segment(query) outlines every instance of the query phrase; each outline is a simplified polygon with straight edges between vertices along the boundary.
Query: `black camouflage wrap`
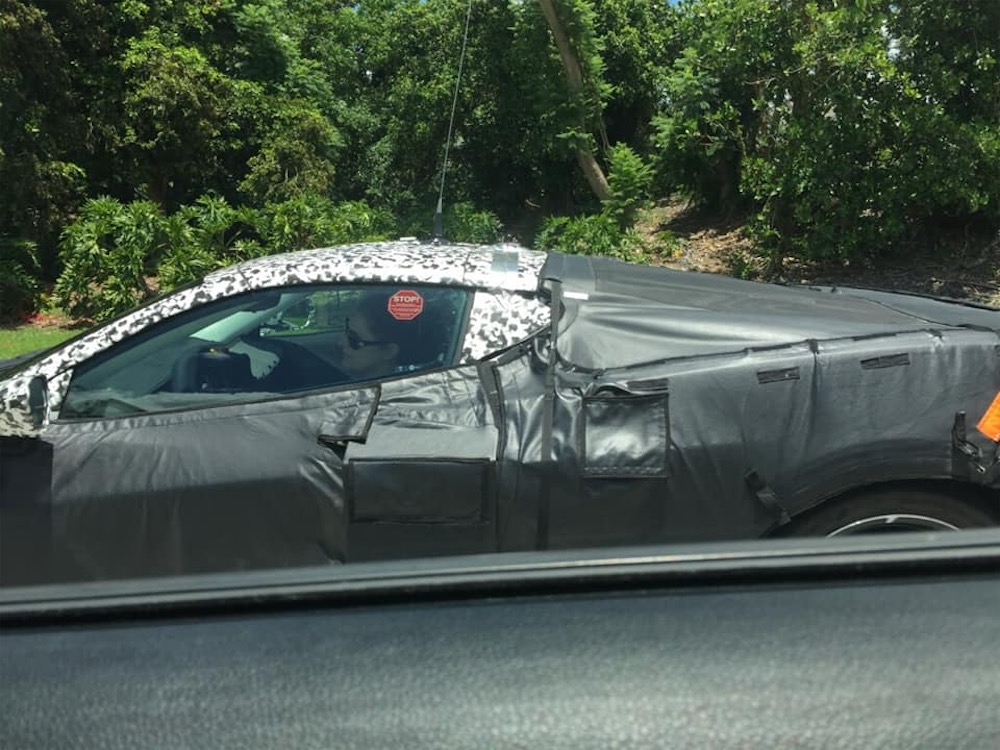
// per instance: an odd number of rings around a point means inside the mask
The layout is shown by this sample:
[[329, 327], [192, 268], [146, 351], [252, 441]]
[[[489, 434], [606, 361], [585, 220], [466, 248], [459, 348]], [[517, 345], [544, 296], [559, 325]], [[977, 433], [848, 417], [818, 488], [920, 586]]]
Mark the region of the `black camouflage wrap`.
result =
[[[925, 479], [977, 486], [1000, 511], [999, 447], [971, 428], [1000, 391], [1000, 311], [910, 296], [852, 289], [790, 288], [659, 268], [641, 268], [606, 259], [552, 255], [542, 273], [545, 285], [559, 284], [565, 309], [559, 324], [552, 459], [562, 477], [576, 476], [577, 482], [557, 481], [551, 499], [550, 546], [590, 545], [618, 526], [618, 537], [654, 541], [706, 538], [757, 536], [773, 529], [782, 511], [792, 516], [849, 491], [889, 482]], [[967, 415], [966, 445], [980, 454], [976, 460], [957, 448], [953, 433], [958, 415]], [[762, 485], [779, 508], [762, 501]]]
[[[578, 256], [546, 255], [507, 245], [487, 248], [381, 243], [263, 258], [213, 274], [201, 285], [146, 307], [41, 358], [0, 383], [1, 482], [0, 581], [8, 585], [341, 563], [386, 558], [754, 537], [774, 532], [781, 522], [857, 489], [919, 479], [972, 488], [1000, 508], [999, 448], [971, 427], [1000, 390], [1000, 310], [863, 290], [780, 287]], [[248, 289], [343, 280], [455, 285], [475, 290], [460, 357], [452, 368], [293, 396], [103, 419], [59, 420], [59, 407], [74, 365], [175, 312]], [[49, 422], [38, 435], [16, 401], [38, 373], [49, 379]]]

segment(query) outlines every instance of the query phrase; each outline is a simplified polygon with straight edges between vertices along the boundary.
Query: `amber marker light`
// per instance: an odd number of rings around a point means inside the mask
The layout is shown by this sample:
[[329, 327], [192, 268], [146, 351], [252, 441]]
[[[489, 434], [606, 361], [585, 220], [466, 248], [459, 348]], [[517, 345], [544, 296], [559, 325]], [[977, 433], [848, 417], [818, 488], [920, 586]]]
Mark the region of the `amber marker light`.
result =
[[1000, 393], [999, 391], [990, 406], [989, 406], [976, 426], [978, 430], [990, 439], [996, 442], [1000, 442]]

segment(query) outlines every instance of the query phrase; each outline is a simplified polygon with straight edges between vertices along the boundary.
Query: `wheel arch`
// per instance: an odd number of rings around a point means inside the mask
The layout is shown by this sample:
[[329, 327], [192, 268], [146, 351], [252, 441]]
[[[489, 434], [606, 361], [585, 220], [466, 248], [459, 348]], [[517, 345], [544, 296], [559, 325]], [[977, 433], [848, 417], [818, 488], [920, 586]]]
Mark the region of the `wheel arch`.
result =
[[776, 528], [772, 534], [779, 536], [789, 533], [804, 521], [808, 521], [813, 515], [824, 512], [836, 505], [847, 504], [858, 498], [870, 495], [886, 495], [890, 493], [911, 491], [936, 495], [973, 508], [990, 517], [994, 523], [1000, 525], [1000, 490], [984, 485], [979, 485], [953, 478], [908, 478], [882, 481], [856, 485], [826, 497], [814, 503], [801, 507], [790, 514], [790, 523]]

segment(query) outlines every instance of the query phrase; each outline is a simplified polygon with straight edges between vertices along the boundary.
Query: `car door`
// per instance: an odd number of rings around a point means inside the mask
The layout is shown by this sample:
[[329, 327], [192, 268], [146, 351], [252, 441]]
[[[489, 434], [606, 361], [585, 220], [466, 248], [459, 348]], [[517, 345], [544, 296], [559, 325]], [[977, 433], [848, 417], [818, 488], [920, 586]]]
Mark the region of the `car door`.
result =
[[324, 564], [345, 559], [345, 519], [343, 473], [334, 456], [321, 444], [324, 423], [365, 425], [375, 405], [377, 388], [371, 388], [161, 413], [56, 422], [47, 428], [36, 449], [49, 449], [51, 568], [58, 579], [101, 579]]
[[[460, 404], [475, 393], [475, 368], [445, 370], [459, 353], [471, 293], [465, 290], [404, 289], [424, 296], [429, 316], [440, 302], [435, 349], [377, 378], [354, 382], [323, 353], [338, 325], [336, 309], [311, 315], [302, 294], [324, 305], [348, 303], [363, 292], [396, 293], [376, 285], [363, 288], [338, 286], [260, 291], [188, 311], [125, 341], [76, 368], [59, 412], [38, 439], [12, 439], [18, 445], [4, 450], [3, 536], [20, 540], [4, 549], [3, 585], [79, 579], [101, 579], [255, 568], [325, 564], [363, 557], [452, 551], [454, 543], [435, 548], [435, 528], [469, 522], [483, 530], [489, 484], [488, 464], [496, 445], [482, 412]], [[474, 515], [460, 504], [428, 513], [420, 481], [453, 457], [461, 469], [436, 478], [435, 499], [457, 497], [471, 486], [466, 463], [476, 464], [484, 494]], [[407, 510], [386, 506], [387, 488], [401, 484], [409, 490]], [[381, 525], [403, 533], [389, 544], [380, 529], [366, 537], [362, 529]], [[493, 545], [486, 531], [480, 546]]]
[[[335, 426], [328, 422], [324, 442], [344, 458], [348, 521], [347, 559], [366, 560], [497, 551], [497, 459], [499, 432], [479, 368], [469, 365], [381, 383], [379, 401], [365, 438], [333, 435]], [[336, 427], [340, 432], [351, 429], [349, 419], [343, 429]]]

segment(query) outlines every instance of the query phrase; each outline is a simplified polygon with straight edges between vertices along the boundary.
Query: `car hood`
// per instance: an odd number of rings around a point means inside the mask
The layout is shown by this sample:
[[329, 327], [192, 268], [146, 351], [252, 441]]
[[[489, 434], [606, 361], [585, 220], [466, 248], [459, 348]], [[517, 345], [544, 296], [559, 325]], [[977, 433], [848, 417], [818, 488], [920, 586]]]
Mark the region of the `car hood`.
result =
[[565, 311], [559, 323], [559, 355], [575, 365], [590, 368], [622, 367], [658, 359], [716, 354], [799, 343], [805, 341], [881, 336], [911, 331], [951, 328], [988, 329], [1000, 333], [1000, 309], [897, 293], [842, 287], [793, 287], [746, 281], [722, 276], [627, 264], [610, 259], [552, 254], [542, 272], [543, 286], [558, 280], [562, 287]]

